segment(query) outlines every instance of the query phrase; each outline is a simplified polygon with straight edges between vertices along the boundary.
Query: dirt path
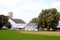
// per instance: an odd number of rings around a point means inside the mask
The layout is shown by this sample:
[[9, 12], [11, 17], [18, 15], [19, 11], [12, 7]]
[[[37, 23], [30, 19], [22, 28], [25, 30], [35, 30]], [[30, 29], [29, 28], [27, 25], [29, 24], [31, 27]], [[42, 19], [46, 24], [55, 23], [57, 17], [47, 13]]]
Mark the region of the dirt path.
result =
[[34, 32], [36, 31], [19, 31], [26, 34], [32, 34], [43, 35], [55, 36], [60, 36], [60, 32], [56, 32], [50, 31], [51, 32], [47, 31], [42, 31], [36, 32], [38, 31]]

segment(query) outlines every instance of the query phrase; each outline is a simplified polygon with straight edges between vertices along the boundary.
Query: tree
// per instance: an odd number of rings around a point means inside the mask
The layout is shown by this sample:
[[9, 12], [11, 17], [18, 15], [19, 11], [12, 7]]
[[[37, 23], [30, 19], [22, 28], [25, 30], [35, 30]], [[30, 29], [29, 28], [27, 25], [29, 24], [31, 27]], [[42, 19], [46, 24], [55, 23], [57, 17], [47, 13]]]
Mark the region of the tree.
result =
[[43, 11], [39, 14], [38, 19], [38, 26], [42, 28], [43, 31], [43, 28], [47, 27], [46, 17], [44, 16], [46, 16], [48, 12], [47, 9], [45, 10], [41, 10]]
[[37, 21], [37, 18], [31, 18], [33, 19], [29, 22], [32, 23], [37, 23], [38, 19]]
[[49, 9], [41, 10], [43, 11], [39, 14], [38, 19], [39, 19], [38, 26], [42, 27], [42, 28], [46, 27], [49, 32], [50, 28], [51, 28], [55, 29], [58, 23], [59, 17], [59, 11], [58, 13], [57, 9], [53, 8]]
[[7, 23], [8, 19], [8, 17], [3, 15], [0, 15], [0, 28], [1, 30], [3, 26]]
[[11, 28], [11, 24], [12, 23], [8, 22], [4, 25], [10, 29]]

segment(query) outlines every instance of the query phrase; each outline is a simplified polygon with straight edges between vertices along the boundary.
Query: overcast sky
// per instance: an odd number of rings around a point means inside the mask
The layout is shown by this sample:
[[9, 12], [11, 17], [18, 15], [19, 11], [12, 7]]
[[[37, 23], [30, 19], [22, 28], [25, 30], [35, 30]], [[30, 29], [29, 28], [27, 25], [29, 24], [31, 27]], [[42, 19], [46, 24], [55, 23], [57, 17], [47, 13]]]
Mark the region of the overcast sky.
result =
[[57, 10], [60, 11], [60, 0], [0, 0], [0, 14], [8, 15], [8, 11], [9, 13], [10, 11], [13, 12], [13, 18], [16, 18], [21, 19], [28, 23], [31, 19], [38, 16], [42, 9], [55, 8], [59, 9]]

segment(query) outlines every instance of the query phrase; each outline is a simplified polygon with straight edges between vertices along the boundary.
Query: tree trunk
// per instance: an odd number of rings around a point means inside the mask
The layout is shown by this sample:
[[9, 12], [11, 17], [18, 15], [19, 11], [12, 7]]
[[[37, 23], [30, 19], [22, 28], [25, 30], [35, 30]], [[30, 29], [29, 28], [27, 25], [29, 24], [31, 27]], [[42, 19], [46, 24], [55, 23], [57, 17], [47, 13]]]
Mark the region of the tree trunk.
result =
[[50, 28], [47, 28], [47, 31], [50, 31]]
[[3, 27], [0, 27], [0, 31], [2, 28]]
[[56, 31], [58, 29], [54, 28], [53, 29], [52, 31]]
[[38, 25], [38, 31], [42, 30], [41, 29], [40, 25], [39, 27]]
[[42, 31], [44, 31], [44, 28], [42, 26]]
[[50, 23], [48, 23], [47, 26], [47, 31], [50, 31]]

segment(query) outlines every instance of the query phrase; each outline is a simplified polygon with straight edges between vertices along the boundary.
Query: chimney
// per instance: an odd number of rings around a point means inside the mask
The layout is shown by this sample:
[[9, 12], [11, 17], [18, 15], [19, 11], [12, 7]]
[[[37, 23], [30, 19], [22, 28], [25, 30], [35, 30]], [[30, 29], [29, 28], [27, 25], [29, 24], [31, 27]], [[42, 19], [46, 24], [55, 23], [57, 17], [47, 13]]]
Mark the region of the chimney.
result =
[[12, 12], [8, 12], [8, 18], [11, 19], [13, 18], [13, 13]]

